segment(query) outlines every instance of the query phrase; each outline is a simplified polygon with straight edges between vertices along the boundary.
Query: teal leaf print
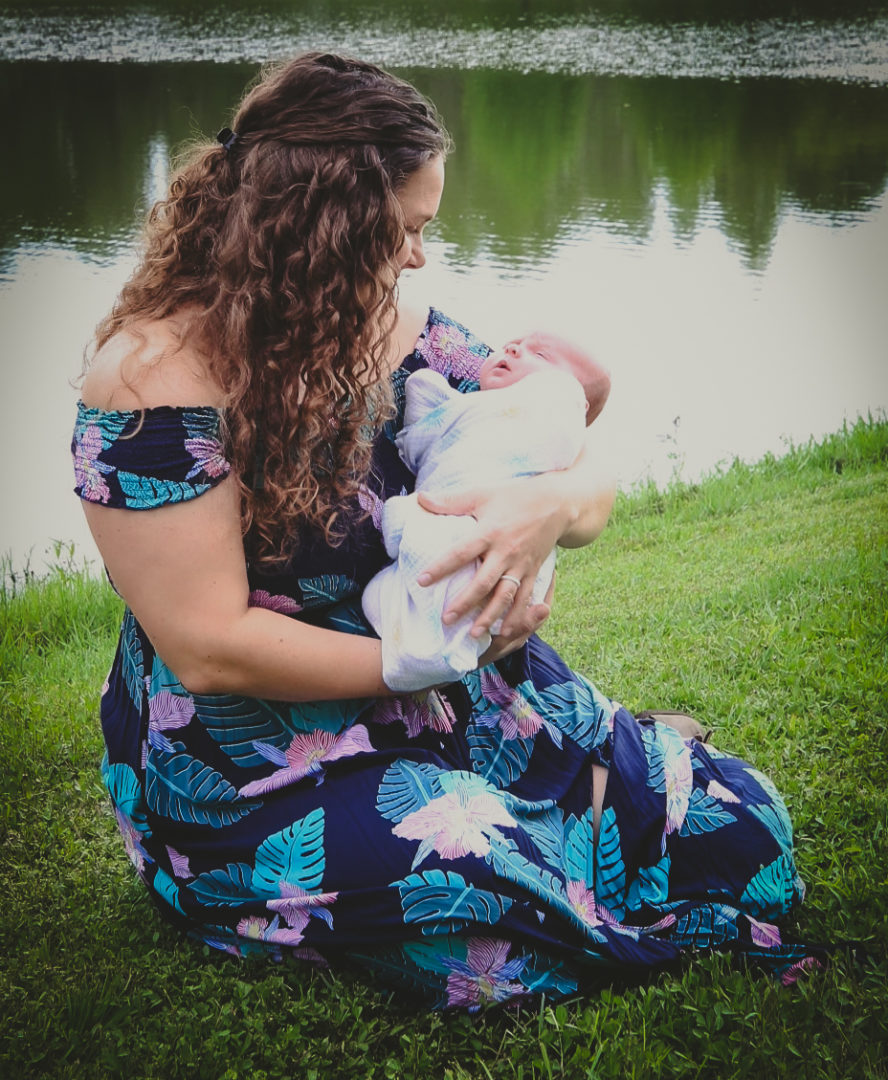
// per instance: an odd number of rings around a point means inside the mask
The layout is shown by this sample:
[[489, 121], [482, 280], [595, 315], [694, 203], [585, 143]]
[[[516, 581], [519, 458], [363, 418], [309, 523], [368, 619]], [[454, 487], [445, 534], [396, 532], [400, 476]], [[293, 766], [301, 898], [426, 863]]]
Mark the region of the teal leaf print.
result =
[[179, 900], [179, 887], [173, 878], [161, 868], [157, 868], [152, 884], [152, 888], [164, 901], [181, 914], [185, 914]]
[[368, 705], [367, 699], [340, 699], [328, 701], [307, 702], [290, 705], [285, 716], [281, 715], [285, 724], [292, 732], [308, 733], [319, 729], [329, 733], [339, 733], [351, 726]]
[[217, 869], [202, 874], [186, 886], [202, 904], [212, 906], [238, 906], [256, 900], [256, 894], [252, 881], [252, 868], [246, 863], [229, 863], [225, 869]]
[[431, 935], [458, 931], [473, 922], [491, 925], [497, 922], [512, 904], [512, 900], [468, 884], [462, 876], [452, 871], [435, 869], [412, 875], [395, 883], [399, 889], [405, 922], [421, 924], [423, 934]]
[[566, 877], [572, 881], [580, 881], [588, 888], [594, 888], [595, 849], [593, 811], [590, 807], [581, 819], [571, 816], [565, 826], [564, 837], [564, 860], [563, 864]]
[[182, 483], [175, 481], [143, 476], [119, 470], [117, 476], [122, 491], [126, 498], [128, 507], [135, 509], [147, 509], [170, 503], [182, 502], [201, 494], [210, 488], [209, 484]]
[[701, 904], [679, 917], [669, 933], [670, 942], [682, 947], [709, 948], [736, 939], [739, 935], [736, 923], [738, 911], [726, 905], [714, 904]]
[[444, 793], [441, 783], [442, 769], [429, 763], [415, 763], [405, 759], [399, 759], [387, 769], [377, 795], [377, 810], [386, 819], [399, 824], [407, 815], [420, 809], [434, 799], [441, 797]]
[[120, 653], [121, 669], [129, 695], [133, 703], [137, 708], [141, 708], [142, 699], [144, 692], [144, 673], [142, 645], [138, 635], [136, 621], [131, 611], [127, 609], [123, 618], [120, 641]]
[[262, 804], [257, 801], [247, 801], [239, 798], [237, 791], [222, 775], [198, 759], [189, 756], [182, 743], [171, 743], [173, 754], [153, 749], [149, 751], [146, 769], [146, 798], [149, 809], [174, 821], [221, 828], [242, 818]]
[[612, 712], [606, 699], [586, 680], [579, 676], [577, 681], [569, 680], [563, 683], [550, 685], [538, 692], [529, 681], [521, 684], [518, 688], [539, 715], [545, 717], [561, 733], [569, 737], [585, 750], [593, 749], [602, 743], [607, 735], [605, 719]]
[[750, 881], [740, 899], [740, 906], [744, 912], [757, 918], [761, 916], [774, 917], [784, 913], [791, 905], [795, 897], [795, 874], [793, 862], [790, 856], [785, 853], [763, 868]]
[[[743, 770], [756, 781], [770, 799], [774, 802], [782, 804], [782, 799], [773, 782], [765, 775], [758, 770], [750, 766], [746, 766]], [[707, 744], [707, 750], [711, 752], [710, 748]]]
[[146, 818], [141, 786], [133, 769], [128, 765], [121, 763], [108, 766], [105, 761], [103, 769], [103, 778], [113, 803], [131, 822], [133, 826], [147, 837], [151, 835]]
[[499, 727], [488, 727], [473, 721], [468, 727], [466, 736], [470, 751], [472, 766], [476, 773], [499, 788], [506, 788], [522, 776], [526, 769], [534, 743], [532, 738], [506, 739]]
[[786, 855], [791, 855], [793, 847], [792, 827], [789, 815], [781, 798], [772, 804], [750, 805], [748, 809], [771, 833]]
[[337, 631], [363, 636], [369, 636], [370, 630], [362, 614], [359, 603], [351, 601], [338, 604], [324, 615], [324, 625]]
[[[560, 971], [560, 963], [550, 967], [542, 966], [536, 954], [531, 954], [530, 960], [518, 975], [518, 979], [529, 993], [544, 993], [555, 999], [574, 993], [579, 988], [576, 980], [564, 972]], [[551, 964], [551, 959], [545, 962]]]
[[529, 836], [547, 863], [558, 871], [562, 871], [564, 856], [564, 830], [562, 813], [553, 800], [531, 802], [517, 797], [508, 792], [502, 792], [502, 800], [507, 810], [516, 820], [521, 829]]
[[642, 726], [640, 730], [643, 744], [648, 764], [648, 773], [647, 786], [660, 793], [666, 792], [666, 777], [665, 744], [658, 736], [655, 726]]
[[409, 942], [404, 944], [402, 951], [404, 957], [421, 969], [449, 976], [453, 970], [452, 960], [465, 962], [467, 955], [467, 942], [465, 938], [457, 937], [446, 937], [439, 941], [427, 943], [423, 942]]
[[548, 906], [553, 907], [574, 922], [578, 922], [578, 917], [566, 898], [563, 881], [552, 872], [539, 867], [532, 863], [520, 853], [514, 841], [500, 836], [493, 836], [486, 860], [498, 875], [523, 887], [536, 896], [545, 900]]
[[603, 811], [600, 824], [595, 866], [595, 883], [594, 890], [597, 900], [619, 920], [625, 913], [625, 898], [626, 882], [625, 867], [622, 856], [619, 830], [614, 809], [610, 806]]
[[209, 411], [205, 409], [200, 411], [192, 410], [183, 410], [181, 418], [184, 428], [190, 438], [218, 438], [220, 427], [219, 415], [214, 411]]
[[287, 828], [270, 836], [261, 844], [256, 853], [253, 882], [255, 886], [261, 886], [266, 895], [278, 897], [282, 883], [309, 891], [319, 887], [325, 869], [325, 855], [323, 840], [325, 818], [323, 808], [319, 807]]
[[150, 687], [151, 697], [165, 690], [177, 696], [189, 696], [181, 682], [156, 654], [153, 660]]
[[427, 1000], [431, 1009], [443, 1009], [447, 1004], [446, 980], [451, 971], [443, 963], [433, 966], [433, 957], [447, 948], [448, 942], [446, 938], [443, 942], [435, 941], [436, 954], [431, 946], [426, 946], [429, 955], [418, 953], [419, 945], [414, 943], [383, 953], [363, 954], [351, 951], [349, 955], [369, 969], [379, 973], [385, 985], [398, 987], [404, 1001], [412, 999]]
[[280, 716], [267, 704], [257, 699], [249, 699], [227, 695], [202, 696], [194, 694], [193, 698], [198, 719], [234, 763], [241, 767], [248, 768], [264, 764], [266, 759], [255, 749], [254, 742], [268, 742], [282, 750], [290, 743], [290, 736]]
[[735, 816], [731, 813], [717, 800], [699, 788], [692, 788], [690, 799], [686, 815], [678, 835], [682, 837], [710, 832], [729, 824], [736, 822]]
[[303, 608], [308, 609], [328, 605], [344, 599], [359, 592], [359, 587], [353, 580], [344, 575], [324, 575], [316, 577], [298, 578], [297, 583], [303, 594]]
[[657, 907], [666, 902], [668, 897], [669, 877], [671, 858], [668, 852], [654, 865], [640, 869], [637, 876], [631, 883], [627, 892], [626, 905], [631, 910], [636, 910], [644, 904], [653, 907]]

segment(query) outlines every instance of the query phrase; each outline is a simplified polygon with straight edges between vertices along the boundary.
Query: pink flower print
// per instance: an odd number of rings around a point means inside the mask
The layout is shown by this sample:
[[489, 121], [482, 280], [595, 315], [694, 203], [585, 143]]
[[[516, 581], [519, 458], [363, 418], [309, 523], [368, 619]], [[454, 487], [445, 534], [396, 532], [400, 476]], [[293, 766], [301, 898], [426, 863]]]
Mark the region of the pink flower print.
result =
[[191, 878], [195, 876], [191, 871], [188, 857], [180, 853], [170, 845], [166, 845], [166, 849], [170, 862], [173, 873], [176, 878]]
[[75, 439], [74, 460], [75, 484], [85, 499], [95, 502], [107, 503], [110, 498], [110, 489], [102, 477], [114, 471], [114, 467], [98, 459], [103, 449], [102, 435], [98, 425], [89, 422]]
[[407, 815], [393, 828], [393, 834], [402, 838], [421, 841], [413, 862], [413, 868], [419, 865], [435, 850], [443, 859], [454, 859], [469, 854], [484, 858], [491, 850], [491, 837], [502, 839], [497, 826], [516, 827], [517, 823], [496, 795], [485, 790], [474, 794], [464, 785], [459, 785], [457, 789], [431, 801], [422, 808]]
[[690, 749], [678, 735], [667, 737], [664, 755], [664, 765], [666, 788], [666, 824], [664, 830], [663, 847], [665, 851], [665, 837], [681, 828], [687, 814], [693, 781], [693, 769]]
[[471, 350], [464, 332], [452, 324], [435, 323], [429, 331], [421, 352], [430, 369], [446, 376], [450, 374], [458, 378], [478, 378], [480, 370], [481, 358]]
[[359, 488], [357, 497], [360, 506], [369, 515], [373, 525], [377, 531], [382, 532], [382, 516], [384, 505], [384, 501], [377, 493], [372, 491], [367, 485], [363, 484]]
[[320, 918], [333, 930], [333, 918], [327, 907], [335, 902], [338, 896], [338, 892], [311, 894], [297, 886], [281, 882], [281, 897], [267, 901], [266, 907], [282, 917], [294, 935], [299, 934], [290, 944], [297, 944], [301, 941], [310, 917]]
[[[485, 698], [493, 704], [499, 706], [499, 711], [482, 715], [477, 722], [492, 728], [498, 724], [506, 739], [525, 738], [536, 734], [545, 722], [520, 691], [510, 686], [494, 668], [483, 668], [480, 677], [481, 691]], [[560, 739], [555, 740], [560, 746]], [[550, 725], [546, 724], [548, 730]]]
[[143, 876], [146, 862], [154, 862], [145, 850], [142, 844], [142, 837], [140, 833], [134, 826], [128, 817], [115, 807], [115, 814], [118, 826], [123, 839], [126, 853], [138, 873]]
[[456, 722], [456, 716], [448, 700], [435, 690], [429, 690], [410, 694], [405, 694], [379, 700], [374, 711], [374, 722], [382, 724], [402, 722], [409, 738], [414, 738], [427, 728], [440, 733], [451, 733]]
[[774, 925], [760, 922], [750, 916], [746, 916], [750, 926], [752, 940], [755, 944], [766, 948], [776, 946], [781, 944], [781, 935], [779, 929]]
[[822, 968], [823, 966], [817, 958], [812, 956], [808, 956], [790, 966], [781, 976], [781, 981], [785, 987], [795, 984], [802, 975], [813, 972]]
[[194, 459], [195, 464], [186, 475], [186, 480], [190, 480], [201, 472], [213, 478], [225, 475], [230, 471], [230, 465], [223, 453], [223, 448], [219, 439], [202, 437], [192, 437], [184, 440], [184, 446], [189, 455]]
[[593, 890], [588, 888], [582, 881], [568, 881], [566, 885], [567, 898], [572, 908], [584, 923], [592, 927], [599, 926], [604, 920], [599, 916]]
[[267, 919], [257, 916], [250, 916], [239, 920], [236, 930], [238, 935], [251, 941], [263, 942], [267, 941], [285, 944], [297, 944], [302, 939], [300, 934], [296, 940], [290, 940], [293, 936], [291, 931], [279, 930], [279, 922], [277, 918], [270, 923]]
[[288, 596], [281, 594], [271, 594], [267, 590], [257, 589], [250, 592], [248, 600], [248, 607], [258, 607], [289, 615], [298, 614], [303, 606]]
[[254, 748], [263, 756], [282, 767], [264, 778], [249, 783], [239, 790], [242, 796], [262, 795], [302, 779], [307, 776], [322, 773], [324, 763], [360, 753], [373, 751], [366, 726], [356, 724], [339, 735], [319, 730], [294, 736], [288, 748], [283, 752], [266, 743], [254, 742]]
[[518, 957], [507, 959], [511, 943], [504, 940], [473, 938], [468, 940], [466, 961], [444, 957], [443, 964], [452, 970], [447, 982], [448, 1004], [452, 1006], [466, 1007], [471, 1011], [476, 1011], [483, 1003], [499, 1003], [527, 993], [527, 988], [513, 979], [524, 970], [528, 957]]
[[149, 697], [149, 728], [160, 730], [167, 730], [176, 729], [186, 726], [194, 715], [196, 710], [193, 700], [190, 696], [177, 695], [167, 690], [163, 690]]
[[707, 790], [707, 795], [722, 802], [737, 804], [741, 802], [740, 798], [717, 780], [711, 780], [708, 785]]

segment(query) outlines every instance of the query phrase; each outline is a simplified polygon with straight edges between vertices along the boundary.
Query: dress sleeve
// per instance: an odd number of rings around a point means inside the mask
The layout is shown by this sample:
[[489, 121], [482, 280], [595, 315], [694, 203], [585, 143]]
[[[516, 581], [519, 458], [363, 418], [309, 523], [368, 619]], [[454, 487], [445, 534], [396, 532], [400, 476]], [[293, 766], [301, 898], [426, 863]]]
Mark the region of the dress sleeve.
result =
[[182, 408], [165, 406], [135, 411], [109, 411], [87, 407], [79, 403], [72, 444], [75, 475], [75, 491], [82, 499], [111, 507], [142, 510], [193, 499], [219, 483], [230, 471], [221, 438], [221, 416], [216, 409], [208, 407]]

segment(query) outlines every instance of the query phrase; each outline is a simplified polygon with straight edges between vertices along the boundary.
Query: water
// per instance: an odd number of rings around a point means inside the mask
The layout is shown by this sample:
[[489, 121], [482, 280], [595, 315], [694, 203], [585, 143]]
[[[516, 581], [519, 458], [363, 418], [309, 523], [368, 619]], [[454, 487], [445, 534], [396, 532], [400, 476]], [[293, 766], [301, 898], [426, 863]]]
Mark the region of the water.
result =
[[692, 2], [651, 5], [552, 3], [344, 4], [345, 0], [213, 11], [176, 5], [140, 7], [134, 17], [112, 7], [82, 13], [75, 5], [0, 8], [0, 91], [4, 100], [4, 140], [15, 166], [0, 171], [0, 349], [8, 407], [0, 441], [7, 464], [0, 483], [4, 512], [0, 547], [40, 568], [51, 539], [74, 540], [85, 555], [92, 552], [71, 487], [68, 451], [76, 375], [87, 338], [135, 263], [140, 216], [165, 187], [170, 151], [184, 140], [222, 127], [258, 59], [314, 45], [353, 51], [396, 68], [434, 98], [456, 138], [440, 220], [431, 229], [428, 267], [403, 282], [404, 297], [443, 308], [493, 342], [532, 324], [555, 328], [586, 343], [613, 371], [614, 390], [606, 415], [621, 483], [695, 476], [737, 456], [749, 459], [839, 427], [844, 419], [888, 408], [888, 317], [884, 300], [888, 266], [888, 21], [881, 4], [807, 5], [801, 18], [790, 4], [725, 4], [717, 21], [703, 19]]

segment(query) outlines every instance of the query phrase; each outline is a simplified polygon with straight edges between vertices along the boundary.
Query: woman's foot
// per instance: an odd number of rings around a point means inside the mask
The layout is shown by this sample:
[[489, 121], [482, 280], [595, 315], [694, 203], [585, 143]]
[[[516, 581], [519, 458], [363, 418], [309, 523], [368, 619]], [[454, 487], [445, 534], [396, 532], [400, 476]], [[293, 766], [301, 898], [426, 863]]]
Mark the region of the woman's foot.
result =
[[647, 710], [636, 714], [636, 719], [650, 719], [664, 723], [673, 728], [686, 740], [695, 740], [703, 742], [708, 742], [712, 734], [711, 730], [707, 730], [694, 718], [684, 712], [665, 710]]

